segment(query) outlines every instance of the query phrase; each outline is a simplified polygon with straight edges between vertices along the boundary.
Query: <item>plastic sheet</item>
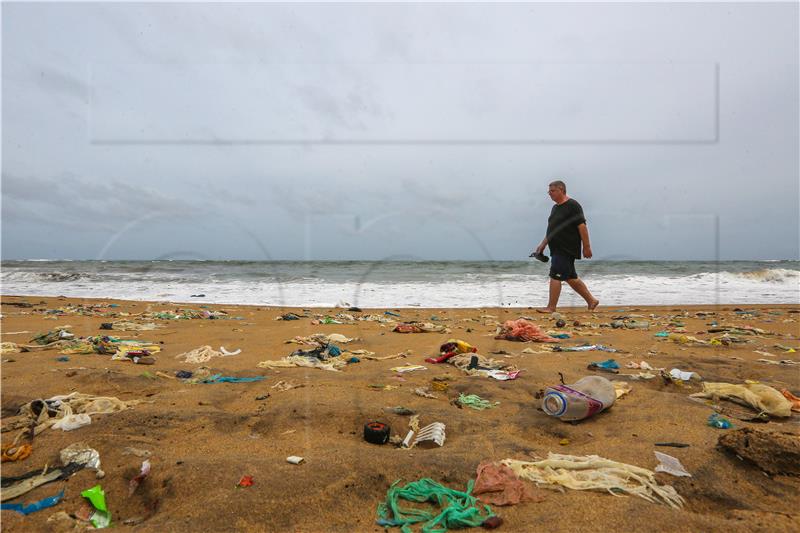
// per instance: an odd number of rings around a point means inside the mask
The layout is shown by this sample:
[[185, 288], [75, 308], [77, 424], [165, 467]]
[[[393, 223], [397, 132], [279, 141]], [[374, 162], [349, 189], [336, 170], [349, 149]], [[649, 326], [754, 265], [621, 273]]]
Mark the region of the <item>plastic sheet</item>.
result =
[[484, 460], [477, 468], [477, 476], [472, 494], [479, 495], [480, 500], [488, 504], [502, 506], [513, 505], [522, 502], [541, 502], [546, 498], [530, 484], [519, 479], [510, 468], [502, 464]]
[[27, 515], [37, 511], [57, 505], [60, 502], [64, 495], [63, 489], [61, 492], [55, 495], [27, 505], [16, 503], [3, 503], [0, 507], [3, 510], [12, 510], [20, 513], [24, 515]]
[[659, 463], [655, 468], [655, 472], [663, 472], [678, 477], [693, 477], [683, 466], [678, 459], [667, 454], [655, 451], [655, 455]]

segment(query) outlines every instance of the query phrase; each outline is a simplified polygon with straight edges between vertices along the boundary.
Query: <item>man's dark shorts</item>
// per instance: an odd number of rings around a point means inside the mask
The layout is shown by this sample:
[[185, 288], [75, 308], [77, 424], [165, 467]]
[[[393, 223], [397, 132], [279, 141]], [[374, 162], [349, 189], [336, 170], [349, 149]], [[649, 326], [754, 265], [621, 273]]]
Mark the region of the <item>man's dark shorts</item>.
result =
[[549, 276], [553, 279], [561, 281], [564, 281], [578, 278], [574, 263], [575, 263], [575, 258], [563, 255], [551, 255], [551, 266]]

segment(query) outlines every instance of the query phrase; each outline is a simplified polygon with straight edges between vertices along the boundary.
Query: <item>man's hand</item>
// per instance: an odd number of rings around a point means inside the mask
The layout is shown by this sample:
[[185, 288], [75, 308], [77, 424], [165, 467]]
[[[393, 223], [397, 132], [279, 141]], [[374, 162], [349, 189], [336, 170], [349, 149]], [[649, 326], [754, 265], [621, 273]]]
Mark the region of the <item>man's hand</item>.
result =
[[534, 253], [538, 254], [542, 254], [546, 246], [546, 244], [545, 243], [541, 243], [535, 250]]
[[590, 245], [584, 245], [583, 248], [583, 257], [587, 259], [593, 258], [592, 257], [592, 250]]

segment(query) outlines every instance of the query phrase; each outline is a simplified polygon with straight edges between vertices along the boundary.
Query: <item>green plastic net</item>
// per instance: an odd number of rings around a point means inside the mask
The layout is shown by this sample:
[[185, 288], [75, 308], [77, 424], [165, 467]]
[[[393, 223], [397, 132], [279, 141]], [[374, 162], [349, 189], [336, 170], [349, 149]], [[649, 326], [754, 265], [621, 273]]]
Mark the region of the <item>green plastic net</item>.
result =
[[[477, 498], [471, 495], [474, 480], [469, 481], [465, 492], [454, 490], [440, 484], [427, 477], [418, 481], [411, 482], [402, 487], [398, 487], [400, 480], [396, 481], [387, 491], [386, 501], [378, 504], [378, 524], [387, 528], [400, 526], [402, 533], [412, 533], [411, 525], [423, 523], [421, 533], [445, 533], [449, 529], [455, 529], [480, 526], [486, 519], [495, 515], [487, 504], [481, 510], [477, 505]], [[399, 506], [401, 500], [423, 503], [427, 502], [432, 503], [439, 507], [438, 514], [426, 509]]]
[[479, 396], [474, 394], [468, 395], [464, 395], [463, 393], [459, 395], [458, 401], [461, 405], [469, 407], [476, 410], [481, 410], [493, 408], [500, 403], [496, 402], [493, 403], [487, 400], [483, 399]]

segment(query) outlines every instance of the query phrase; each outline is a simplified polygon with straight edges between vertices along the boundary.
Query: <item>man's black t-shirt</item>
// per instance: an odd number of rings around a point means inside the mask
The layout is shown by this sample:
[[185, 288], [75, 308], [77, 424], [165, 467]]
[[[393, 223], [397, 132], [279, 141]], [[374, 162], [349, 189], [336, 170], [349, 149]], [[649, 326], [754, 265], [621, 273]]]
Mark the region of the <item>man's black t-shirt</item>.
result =
[[571, 198], [559, 205], [554, 205], [548, 219], [547, 238], [551, 254], [565, 255], [581, 259], [581, 241], [578, 226], [586, 222], [581, 205], [575, 200]]

